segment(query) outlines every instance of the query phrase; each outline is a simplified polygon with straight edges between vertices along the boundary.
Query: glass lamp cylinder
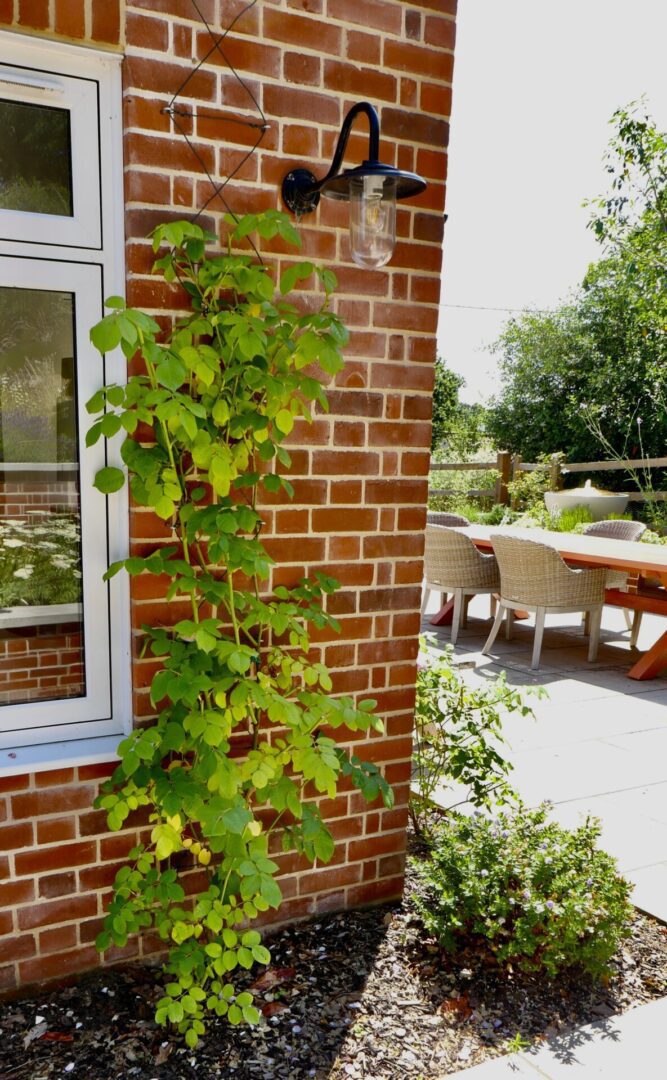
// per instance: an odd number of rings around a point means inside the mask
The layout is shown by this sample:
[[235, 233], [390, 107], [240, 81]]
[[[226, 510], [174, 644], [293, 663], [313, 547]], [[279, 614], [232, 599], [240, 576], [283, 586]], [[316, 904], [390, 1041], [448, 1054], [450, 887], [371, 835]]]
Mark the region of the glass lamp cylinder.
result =
[[362, 267], [371, 269], [381, 267], [389, 261], [393, 253], [396, 237], [396, 185], [394, 180], [372, 175], [352, 180], [350, 184], [350, 233], [351, 253], [353, 261]]

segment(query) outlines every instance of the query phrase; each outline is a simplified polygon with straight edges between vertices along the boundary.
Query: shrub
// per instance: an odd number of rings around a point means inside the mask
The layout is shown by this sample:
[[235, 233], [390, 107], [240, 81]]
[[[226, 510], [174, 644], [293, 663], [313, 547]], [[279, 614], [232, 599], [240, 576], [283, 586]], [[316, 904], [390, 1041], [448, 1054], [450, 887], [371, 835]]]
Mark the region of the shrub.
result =
[[[427, 810], [436, 788], [444, 782], [456, 782], [467, 787], [466, 801], [477, 807], [491, 807], [519, 799], [508, 779], [513, 765], [502, 756], [502, 713], [520, 712], [522, 716], [533, 717], [533, 711], [525, 702], [521, 692], [508, 686], [504, 672], [486, 685], [474, 686], [467, 683], [460, 669], [452, 665], [452, 647], [439, 654], [426, 652], [426, 640], [422, 639], [422, 651], [418, 671], [415, 715], [414, 772], [415, 788], [411, 802], [411, 816], [416, 832], [422, 832], [426, 823]], [[537, 688], [536, 694], [545, 695], [543, 688]]]
[[430, 859], [417, 863], [417, 871], [424, 890], [414, 899], [426, 926], [450, 951], [470, 936], [483, 938], [499, 963], [512, 963], [524, 969], [542, 970], [551, 977], [564, 968], [578, 965], [595, 978], [607, 973], [608, 962], [628, 932], [632, 909], [629, 903], [630, 885], [618, 875], [614, 858], [595, 846], [600, 834], [600, 821], [589, 817], [578, 829], [569, 830], [548, 819], [547, 804], [515, 814], [504, 812], [492, 819], [478, 813], [469, 818], [457, 815], [436, 827]]

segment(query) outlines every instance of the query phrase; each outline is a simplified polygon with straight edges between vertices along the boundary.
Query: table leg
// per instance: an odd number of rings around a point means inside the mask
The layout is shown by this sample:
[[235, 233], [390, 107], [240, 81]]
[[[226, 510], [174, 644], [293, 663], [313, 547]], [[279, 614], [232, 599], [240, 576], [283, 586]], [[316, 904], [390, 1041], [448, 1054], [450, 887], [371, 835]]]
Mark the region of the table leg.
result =
[[430, 625], [435, 626], [440, 626], [451, 625], [453, 620], [454, 601], [454, 597], [452, 597], [442, 606], [439, 612], [430, 619]]
[[657, 677], [663, 669], [667, 668], [667, 632], [665, 632], [651, 648], [641, 656], [628, 673], [628, 677], [637, 680], [648, 680]]

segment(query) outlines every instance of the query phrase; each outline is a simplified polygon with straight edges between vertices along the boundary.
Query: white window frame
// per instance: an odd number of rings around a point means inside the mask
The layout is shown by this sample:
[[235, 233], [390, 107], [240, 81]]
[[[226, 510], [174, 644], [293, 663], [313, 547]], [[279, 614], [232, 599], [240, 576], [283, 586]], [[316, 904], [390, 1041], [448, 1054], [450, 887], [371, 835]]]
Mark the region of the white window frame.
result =
[[0, 98], [25, 104], [67, 110], [70, 118], [72, 200], [74, 213], [70, 216], [0, 209], [0, 239], [43, 244], [45, 236], [53, 245], [101, 249], [102, 239], [100, 193], [99, 127], [97, 81], [82, 77], [68, 77], [49, 71], [29, 70], [3, 62], [4, 49], [0, 54]]
[[[100, 579], [105, 565], [128, 554], [128, 499], [125, 490], [107, 499], [92, 487], [93, 474], [105, 463], [120, 465], [118, 446], [102, 440], [93, 448], [85, 448], [85, 433], [91, 422], [84, 403], [102, 382], [125, 382], [127, 365], [119, 349], [102, 359], [88, 341], [88, 328], [103, 315], [103, 297], [124, 294], [124, 207], [123, 196], [121, 55], [0, 30], [0, 98], [31, 101], [71, 108], [73, 218], [0, 210], [0, 284], [75, 293], [79, 445], [82, 527], [86, 696], [0, 706], [0, 776], [31, 770], [44, 770], [113, 759], [120, 738], [131, 729], [130, 603], [127, 575], [116, 575], [109, 584]], [[20, 73], [21, 86], [1, 82], [13, 72]], [[93, 178], [92, 193], [81, 195], [81, 184]], [[81, 92], [77, 119], [77, 99], [68, 96], [74, 84]], [[95, 126], [91, 136], [90, 101], [95, 100]], [[77, 147], [84, 152], [77, 161]]]

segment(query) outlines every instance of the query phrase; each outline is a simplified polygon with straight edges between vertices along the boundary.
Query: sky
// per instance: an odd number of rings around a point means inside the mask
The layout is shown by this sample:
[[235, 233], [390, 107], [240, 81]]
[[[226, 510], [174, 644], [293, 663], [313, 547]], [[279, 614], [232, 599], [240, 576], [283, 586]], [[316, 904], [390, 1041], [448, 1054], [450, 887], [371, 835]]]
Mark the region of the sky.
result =
[[581, 203], [608, 190], [603, 158], [611, 132], [609, 121], [615, 109], [646, 94], [650, 111], [661, 127], [667, 129], [667, 0], [474, 0], [459, 0], [449, 155], [443, 276], [438, 343], [439, 355], [467, 380], [461, 400], [481, 402], [498, 389], [497, 362], [487, 349], [512, 313], [479, 308], [541, 308], [553, 306], [577, 285], [601, 251], [587, 225], [589, 213]]

